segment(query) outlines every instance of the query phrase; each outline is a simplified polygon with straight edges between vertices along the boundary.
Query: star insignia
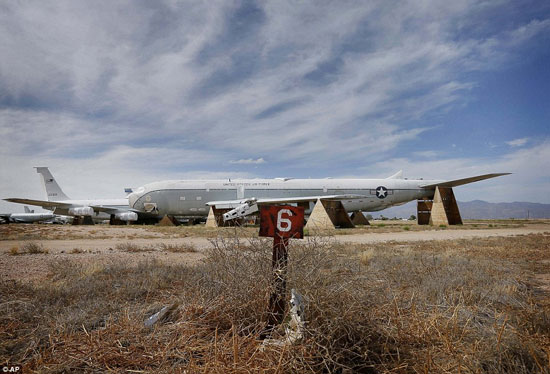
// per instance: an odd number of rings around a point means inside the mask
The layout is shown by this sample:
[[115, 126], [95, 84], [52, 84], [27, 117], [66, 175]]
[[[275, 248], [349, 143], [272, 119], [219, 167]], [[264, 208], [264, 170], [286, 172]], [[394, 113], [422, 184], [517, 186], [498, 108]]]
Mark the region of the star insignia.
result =
[[376, 196], [381, 199], [386, 197], [387, 195], [387, 188], [381, 186], [376, 189]]

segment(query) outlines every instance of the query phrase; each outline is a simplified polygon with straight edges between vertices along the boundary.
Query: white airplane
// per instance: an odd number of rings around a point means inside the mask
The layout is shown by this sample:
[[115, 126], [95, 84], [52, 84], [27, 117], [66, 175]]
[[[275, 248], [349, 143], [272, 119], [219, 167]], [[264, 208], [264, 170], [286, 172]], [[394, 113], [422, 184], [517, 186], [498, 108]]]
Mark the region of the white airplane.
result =
[[52, 175], [47, 167], [36, 167], [37, 172], [41, 175], [42, 182], [47, 194], [47, 200], [38, 200], [18, 198], [9, 198], [3, 199], [6, 201], [23, 204], [39, 206], [47, 210], [51, 210], [56, 214], [79, 217], [90, 217], [95, 221], [100, 221], [112, 219], [116, 219], [122, 221], [134, 221], [138, 220], [138, 214], [130, 209], [128, 203], [128, 198], [118, 199], [72, 200], [64, 193]]
[[221, 180], [178, 180], [155, 182], [138, 188], [128, 195], [130, 208], [136, 211], [164, 215], [196, 218], [207, 217], [210, 207], [227, 211], [223, 216], [224, 220], [243, 217], [258, 211], [258, 205], [267, 204], [307, 204], [306, 215], [310, 210], [313, 202], [320, 200], [340, 201], [346, 212], [366, 212], [382, 210], [391, 206], [403, 204], [410, 201], [424, 198], [433, 199], [436, 187], [452, 187], [509, 174], [505, 173], [488, 174], [454, 180], [403, 179], [401, 171], [385, 179], [294, 179], [290, 178]]
[[52, 213], [34, 213], [34, 210], [31, 211], [26, 205], [24, 208], [25, 213], [0, 214], [0, 216], [6, 223], [10, 222], [15, 223], [32, 223], [44, 221], [53, 220], [56, 216]]

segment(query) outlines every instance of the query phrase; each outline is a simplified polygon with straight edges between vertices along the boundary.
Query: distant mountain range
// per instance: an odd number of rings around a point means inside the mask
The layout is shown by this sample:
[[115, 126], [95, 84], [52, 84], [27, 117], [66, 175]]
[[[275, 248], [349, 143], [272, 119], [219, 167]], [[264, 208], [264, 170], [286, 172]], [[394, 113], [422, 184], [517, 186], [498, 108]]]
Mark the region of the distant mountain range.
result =
[[[550, 218], [550, 204], [531, 203], [527, 202], [499, 203], [491, 203], [480, 200], [465, 202], [457, 202], [463, 219], [501, 219], [514, 218], [518, 219], [535, 218]], [[379, 212], [375, 212], [369, 213], [375, 218], [382, 216], [389, 218], [397, 217], [398, 218], [408, 218], [412, 215], [416, 215], [416, 200], [405, 205], [389, 208]]]

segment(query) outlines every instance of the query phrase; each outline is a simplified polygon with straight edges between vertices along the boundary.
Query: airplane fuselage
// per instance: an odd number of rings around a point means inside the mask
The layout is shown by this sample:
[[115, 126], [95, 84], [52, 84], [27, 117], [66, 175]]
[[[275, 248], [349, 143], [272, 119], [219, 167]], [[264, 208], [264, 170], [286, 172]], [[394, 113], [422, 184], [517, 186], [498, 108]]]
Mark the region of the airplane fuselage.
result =
[[307, 196], [353, 195], [357, 197], [341, 200], [347, 212], [362, 211], [376, 211], [424, 197], [433, 197], [434, 189], [426, 189], [419, 186], [436, 181], [397, 179], [278, 179], [193, 180], [167, 181], [151, 183], [137, 189], [129, 196], [129, 204], [131, 208], [144, 212], [149, 212], [153, 209], [158, 212], [159, 216], [166, 215], [197, 217], [208, 216], [209, 208], [206, 203], [214, 201], [222, 201], [255, 198], [291, 198]]
[[44, 221], [54, 219], [55, 215], [51, 213], [14, 213], [9, 216], [9, 221], [16, 223], [31, 223]]

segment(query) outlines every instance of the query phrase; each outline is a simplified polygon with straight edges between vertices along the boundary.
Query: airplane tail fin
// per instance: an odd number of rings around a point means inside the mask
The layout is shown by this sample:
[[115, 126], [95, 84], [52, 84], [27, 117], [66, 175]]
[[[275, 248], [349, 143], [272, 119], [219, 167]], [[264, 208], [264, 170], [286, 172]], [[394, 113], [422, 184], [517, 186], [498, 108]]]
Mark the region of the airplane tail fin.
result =
[[69, 198], [62, 190], [56, 181], [47, 167], [34, 167], [41, 176], [43, 185], [45, 188], [47, 195], [48, 201], [58, 201], [69, 200]]
[[387, 179], [403, 179], [403, 172], [404, 171], [400, 170], [399, 171], [391, 176], [386, 178]]
[[30, 210], [28, 206], [24, 206], [24, 212], [27, 213], [34, 213], [34, 210]]

